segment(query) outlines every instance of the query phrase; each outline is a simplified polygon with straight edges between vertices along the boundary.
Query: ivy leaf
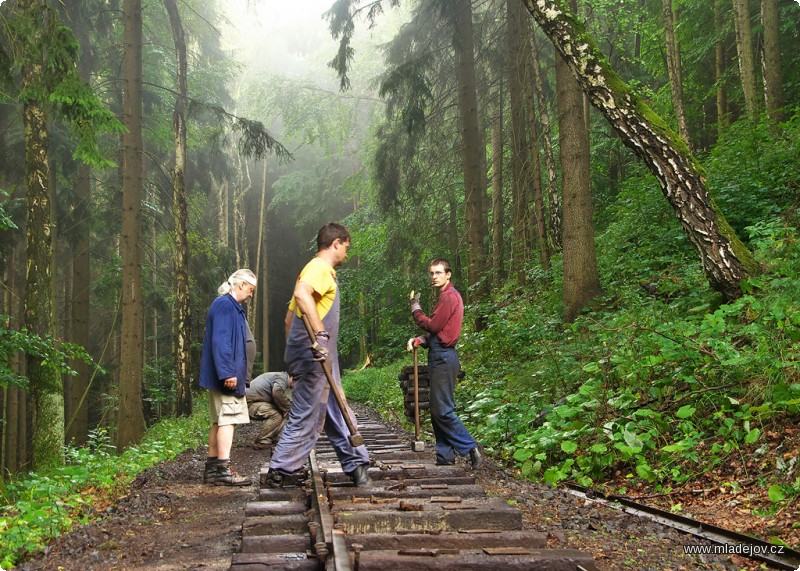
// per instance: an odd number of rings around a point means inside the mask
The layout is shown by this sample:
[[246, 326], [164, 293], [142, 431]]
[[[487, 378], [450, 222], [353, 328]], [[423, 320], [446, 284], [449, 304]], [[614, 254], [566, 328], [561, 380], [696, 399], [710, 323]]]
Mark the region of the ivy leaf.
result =
[[636, 471], [638, 476], [643, 479], [649, 482], [653, 482], [656, 478], [656, 473], [647, 463], [643, 463], [636, 466]]
[[750, 430], [745, 437], [745, 444], [751, 444], [755, 442], [759, 439], [760, 435], [760, 429], [756, 428]]
[[782, 501], [787, 497], [781, 485], [778, 484], [774, 484], [769, 487], [768, 492], [768, 496], [770, 500], [774, 503], [778, 503]]
[[533, 454], [532, 450], [520, 448], [514, 454], [513, 458], [518, 461], [523, 462], [529, 459]]
[[676, 416], [681, 419], [685, 419], [689, 418], [696, 412], [696, 408], [689, 405], [684, 405], [676, 412]]
[[686, 449], [685, 441], [683, 439], [682, 441], [669, 445], [662, 447], [662, 451], [667, 452], [678, 452], [682, 451]]
[[635, 432], [629, 431], [626, 427], [623, 431], [623, 437], [627, 445], [637, 451], [641, 451], [644, 445], [643, 442]]
[[561, 444], [562, 451], [568, 454], [572, 454], [576, 452], [578, 445], [575, 441], [563, 441]]

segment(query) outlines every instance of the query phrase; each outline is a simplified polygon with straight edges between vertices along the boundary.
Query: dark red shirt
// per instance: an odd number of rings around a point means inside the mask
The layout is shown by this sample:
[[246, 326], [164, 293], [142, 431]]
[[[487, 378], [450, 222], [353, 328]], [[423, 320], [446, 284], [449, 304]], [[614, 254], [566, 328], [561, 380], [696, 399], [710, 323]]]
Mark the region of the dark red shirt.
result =
[[413, 316], [417, 325], [431, 334], [437, 335], [439, 339], [445, 346], [450, 347], [454, 346], [458, 339], [462, 325], [464, 312], [463, 301], [460, 295], [451, 283], [448, 283], [442, 291], [431, 316], [427, 316], [420, 310], [414, 311]]

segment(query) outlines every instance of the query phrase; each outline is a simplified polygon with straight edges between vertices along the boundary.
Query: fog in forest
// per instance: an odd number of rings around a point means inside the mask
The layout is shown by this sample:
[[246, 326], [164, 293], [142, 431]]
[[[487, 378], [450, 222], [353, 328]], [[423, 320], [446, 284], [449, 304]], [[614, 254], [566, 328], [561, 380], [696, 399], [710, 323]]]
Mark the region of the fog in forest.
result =
[[[236, 113], [262, 122], [295, 158], [284, 163], [271, 156], [264, 162], [243, 165], [254, 188], [244, 199], [257, 212], [266, 165], [266, 200], [269, 205], [266, 217], [266, 240], [261, 244], [268, 249], [270, 336], [282, 340], [284, 313], [298, 272], [313, 254], [316, 229], [328, 221], [337, 221], [352, 213], [362, 188], [346, 186], [346, 180], [362, 169], [363, 161], [360, 146], [376, 113], [382, 113], [382, 104], [375, 93], [378, 79], [383, 70], [381, 45], [388, 41], [402, 22], [403, 10], [388, 10], [371, 30], [365, 22], [358, 23], [353, 45], [356, 50], [349, 91], [341, 91], [337, 74], [328, 64], [338, 50], [338, 42], [332, 38], [325, 12], [331, 7], [331, 0], [307, 0], [300, 2], [234, 0], [225, 5], [228, 21], [221, 29], [222, 44], [239, 66], [232, 93]], [[270, 363], [282, 364], [282, 342], [270, 343]], [[257, 244], [256, 228], [249, 228], [251, 244]]]

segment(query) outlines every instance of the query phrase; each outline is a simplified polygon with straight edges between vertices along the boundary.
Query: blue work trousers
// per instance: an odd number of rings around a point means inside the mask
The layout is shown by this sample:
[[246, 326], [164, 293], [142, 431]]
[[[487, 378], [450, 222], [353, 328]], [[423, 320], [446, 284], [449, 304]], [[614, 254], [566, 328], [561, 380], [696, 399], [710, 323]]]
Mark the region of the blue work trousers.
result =
[[456, 452], [465, 457], [477, 446], [477, 442], [470, 434], [459, 418], [455, 414], [454, 392], [456, 379], [460, 369], [459, 358], [455, 347], [444, 347], [436, 336], [431, 336], [428, 357], [428, 370], [430, 382], [430, 411], [433, 429], [436, 441], [436, 461], [442, 463], [448, 463], [454, 460]]

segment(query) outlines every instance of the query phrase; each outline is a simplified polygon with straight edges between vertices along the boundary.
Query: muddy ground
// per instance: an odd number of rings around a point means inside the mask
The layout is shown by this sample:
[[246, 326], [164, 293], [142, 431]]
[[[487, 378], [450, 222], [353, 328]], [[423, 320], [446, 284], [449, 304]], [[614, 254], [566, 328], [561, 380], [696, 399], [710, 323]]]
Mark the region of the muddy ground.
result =
[[[191, 570], [228, 570], [233, 553], [239, 550], [245, 503], [255, 499], [258, 473], [266, 454], [251, 447], [257, 425], [251, 424], [237, 430], [232, 456], [233, 464], [240, 474], [251, 476], [255, 484], [241, 488], [216, 487], [201, 484], [206, 448], [188, 451], [143, 473], [134, 481], [127, 494], [97, 522], [77, 529], [53, 542], [46, 551], [19, 566], [26, 571], [45, 570], [132, 570], [155, 571]], [[699, 543], [694, 538], [635, 517], [598, 505], [546, 486], [517, 480], [505, 469], [489, 461], [477, 474], [479, 482], [492, 494], [503, 497], [521, 509], [527, 528], [547, 532], [550, 546], [577, 548], [592, 553], [601, 570], [724, 570], [759, 569], [759, 565], [739, 558], [689, 556], [684, 554], [682, 546]]]

